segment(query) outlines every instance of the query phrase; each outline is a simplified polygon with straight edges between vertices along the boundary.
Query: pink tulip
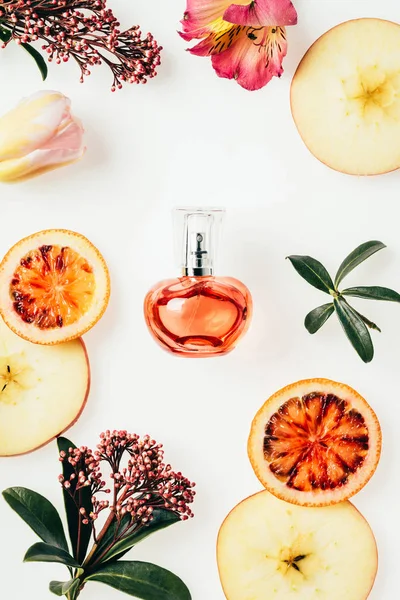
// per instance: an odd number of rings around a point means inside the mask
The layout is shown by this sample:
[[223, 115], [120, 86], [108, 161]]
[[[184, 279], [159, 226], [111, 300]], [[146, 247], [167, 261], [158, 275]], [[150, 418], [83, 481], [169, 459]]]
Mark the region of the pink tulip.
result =
[[82, 158], [85, 150], [83, 139], [84, 130], [80, 121], [71, 114], [70, 107], [71, 101], [59, 92], [51, 91], [45, 91], [36, 93], [25, 99], [12, 110], [0, 119], [0, 182], [17, 182], [74, 162]]

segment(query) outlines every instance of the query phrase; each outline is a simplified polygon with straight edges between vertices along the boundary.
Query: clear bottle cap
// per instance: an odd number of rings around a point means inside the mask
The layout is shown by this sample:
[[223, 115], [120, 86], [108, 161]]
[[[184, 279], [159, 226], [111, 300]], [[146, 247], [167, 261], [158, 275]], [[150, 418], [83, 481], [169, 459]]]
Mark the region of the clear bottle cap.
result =
[[175, 234], [175, 247], [176, 259], [183, 275], [196, 276], [212, 275], [214, 271], [215, 261], [217, 254], [222, 222], [226, 211], [222, 208], [184, 208], [176, 208], [173, 213]]

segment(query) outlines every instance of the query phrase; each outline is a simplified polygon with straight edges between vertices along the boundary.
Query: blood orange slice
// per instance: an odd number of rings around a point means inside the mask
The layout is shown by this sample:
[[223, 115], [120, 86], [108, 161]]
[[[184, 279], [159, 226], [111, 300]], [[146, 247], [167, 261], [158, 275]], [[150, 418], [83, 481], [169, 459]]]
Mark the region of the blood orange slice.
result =
[[265, 487], [276, 496], [294, 504], [313, 506], [324, 506], [344, 501], [358, 492], [369, 480], [375, 471], [380, 458], [381, 444], [381, 430], [377, 417], [366, 401], [354, 390], [346, 385], [323, 379], [311, 379], [292, 384], [279, 391], [266, 401], [253, 420], [248, 445], [249, 457], [256, 475]]
[[54, 229], [39, 232], [21, 240], [8, 252], [0, 265], [0, 313], [7, 325], [21, 337], [35, 343], [47, 345], [68, 341], [79, 337], [91, 328], [99, 319], [107, 307], [110, 291], [109, 273], [103, 257], [94, 245], [83, 236], [71, 231]]

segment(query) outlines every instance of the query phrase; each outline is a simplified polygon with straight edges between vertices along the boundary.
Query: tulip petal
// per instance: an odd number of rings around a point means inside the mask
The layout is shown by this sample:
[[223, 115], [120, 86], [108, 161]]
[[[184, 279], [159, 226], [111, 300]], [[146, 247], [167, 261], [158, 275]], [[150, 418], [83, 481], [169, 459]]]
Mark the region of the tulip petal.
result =
[[81, 122], [77, 119], [69, 116], [60, 126], [55, 136], [50, 139], [47, 143], [43, 145], [41, 149], [51, 150], [52, 149], [66, 149], [79, 152], [83, 147], [83, 137], [84, 131]]
[[227, 49], [220, 52], [212, 51], [212, 64], [217, 74], [221, 77], [235, 80], [244, 88], [251, 91], [261, 89], [275, 76], [280, 76], [283, 72], [282, 62], [287, 50], [287, 43], [284, 27], [268, 27], [256, 29], [250, 27], [242, 28], [235, 42]]
[[19, 182], [57, 168], [62, 167], [77, 161], [83, 156], [85, 149], [81, 148], [78, 152], [76, 149], [36, 150], [28, 156], [23, 158], [9, 160], [0, 162], [0, 181], [9, 183], [14, 182]]
[[297, 22], [297, 13], [295, 8], [290, 0], [253, 0], [245, 6], [239, 3], [230, 5], [223, 14], [223, 19], [231, 23], [235, 24], [255, 27], [274, 26], [282, 26], [295, 25]]
[[0, 161], [18, 158], [25, 156], [44, 144], [52, 137], [59, 126], [70, 103], [69, 99], [58, 92], [43, 91], [23, 100], [18, 106], [0, 118]]

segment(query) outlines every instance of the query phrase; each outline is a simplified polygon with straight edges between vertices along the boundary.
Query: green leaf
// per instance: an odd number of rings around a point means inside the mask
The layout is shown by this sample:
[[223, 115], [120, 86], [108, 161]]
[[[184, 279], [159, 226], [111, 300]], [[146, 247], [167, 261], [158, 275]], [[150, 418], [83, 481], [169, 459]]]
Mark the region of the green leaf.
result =
[[153, 520], [146, 525], [141, 526], [115, 543], [112, 547], [104, 556], [102, 560], [104, 562], [116, 557], [120, 558], [134, 546], [155, 532], [168, 527], [181, 520], [176, 514], [166, 510], [155, 510], [153, 514]]
[[357, 266], [378, 251], [386, 247], [381, 241], [369, 241], [368, 242], [361, 244], [346, 257], [340, 266], [336, 275], [335, 282], [335, 287], [337, 287], [346, 275], [347, 275]]
[[68, 552], [68, 546], [60, 517], [56, 509], [46, 498], [35, 492], [26, 488], [20, 487], [7, 488], [3, 493], [3, 497], [10, 506], [33, 530], [43, 541], [47, 543], [62, 549]]
[[309, 333], [312, 334], [316, 333], [324, 324], [329, 318], [333, 313], [335, 309], [333, 303], [328, 303], [316, 308], [309, 313], [307, 315], [305, 319], [305, 326]]
[[374, 352], [372, 341], [366, 325], [354, 309], [342, 298], [334, 298], [334, 304], [338, 318], [349, 340], [363, 361], [366, 363], [370, 362], [373, 358]]
[[88, 564], [90, 565], [94, 562], [97, 562], [101, 556], [102, 558], [119, 535], [120, 536], [122, 532], [126, 530], [131, 522], [132, 518], [130, 513], [127, 513], [118, 521], [115, 515], [113, 520], [107, 529], [103, 537], [98, 544], [96, 551], [91, 559]]
[[42, 542], [38, 542], [30, 547], [26, 553], [24, 558], [24, 562], [47, 562], [63, 564], [67, 566], [76, 568], [80, 567], [79, 563], [67, 552], [64, 550], [55, 546]]
[[363, 321], [367, 326], [369, 328], [376, 331], [381, 332], [381, 329], [373, 322], [363, 315], [358, 311], [353, 308], [353, 309], [356, 313]]
[[55, 581], [51, 581], [49, 585], [49, 590], [56, 595], [59, 596], [67, 595], [69, 593], [71, 597], [73, 593], [77, 591], [81, 584], [80, 580], [75, 578], [65, 582]]
[[47, 64], [45, 60], [41, 54], [33, 47], [27, 43], [21, 43], [21, 45], [30, 55], [36, 63], [40, 71], [43, 81], [46, 80], [48, 73], [48, 69]]
[[[92, 529], [90, 525], [83, 525], [81, 516], [77, 507], [69, 492], [75, 493], [76, 501], [79, 507], [84, 507], [88, 515], [93, 509], [91, 498], [91, 490], [89, 486], [75, 492], [76, 480], [72, 481], [69, 491], [63, 489], [64, 502], [72, 548], [72, 553], [75, 559], [81, 564], [84, 560], [92, 533]], [[68, 455], [69, 448], [77, 448], [71, 441], [64, 437], [59, 437], [57, 441], [59, 452], [64, 451]], [[64, 479], [69, 479], [71, 475], [74, 471], [71, 465], [66, 460], [62, 462]]]
[[287, 257], [290, 261], [298, 273], [309, 283], [313, 286], [322, 291], [329, 294], [330, 292], [334, 290], [334, 286], [331, 277], [323, 265], [315, 259], [309, 256], [292, 255]]
[[135, 561], [120, 561], [105, 564], [98, 570], [86, 577], [85, 581], [89, 580], [101, 582], [127, 594], [143, 600], [191, 600], [191, 595], [187, 587], [180, 578], [169, 571], [150, 563]]
[[0, 40], [3, 42], [7, 42], [11, 39], [12, 35], [11, 31], [5, 28], [0, 26]]
[[365, 286], [363, 287], [356, 287], [348, 288], [340, 293], [343, 295], [366, 299], [396, 302], [400, 302], [400, 294], [391, 289], [383, 287], [377, 286]]

